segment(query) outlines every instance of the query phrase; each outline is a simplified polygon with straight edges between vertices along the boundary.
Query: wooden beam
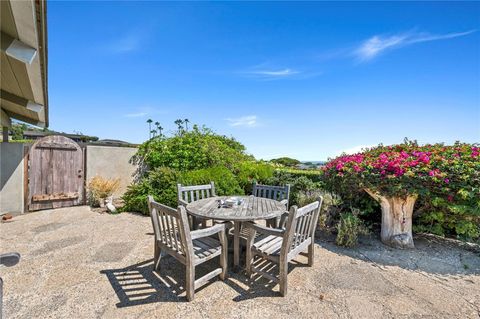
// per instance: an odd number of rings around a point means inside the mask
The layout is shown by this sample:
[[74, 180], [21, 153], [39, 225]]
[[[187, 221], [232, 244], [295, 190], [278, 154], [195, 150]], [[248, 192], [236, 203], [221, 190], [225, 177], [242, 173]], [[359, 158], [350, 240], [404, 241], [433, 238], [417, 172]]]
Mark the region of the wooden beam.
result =
[[12, 110], [5, 110], [6, 115], [13, 118], [41, 127], [45, 127], [44, 116], [44, 106], [28, 100], [24, 98], [11, 93], [4, 90], [0, 89], [0, 100], [4, 101], [5, 104], [9, 103], [14, 106], [23, 107], [28, 110], [34, 112], [38, 119], [34, 119], [24, 115], [16, 113]]
[[5, 127], [11, 127], [11, 118], [7, 115], [3, 109], [0, 109], [0, 126]]

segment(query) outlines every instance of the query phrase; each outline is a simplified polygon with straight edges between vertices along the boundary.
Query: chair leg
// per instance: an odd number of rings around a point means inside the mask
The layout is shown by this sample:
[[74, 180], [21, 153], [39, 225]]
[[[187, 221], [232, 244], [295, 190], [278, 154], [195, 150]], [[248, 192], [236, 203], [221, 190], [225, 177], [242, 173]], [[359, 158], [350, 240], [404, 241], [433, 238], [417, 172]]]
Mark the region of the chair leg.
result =
[[228, 259], [227, 261], [228, 255], [228, 245], [227, 236], [225, 231], [224, 231], [219, 234], [222, 247], [222, 252], [220, 256], [220, 264], [222, 268], [222, 273], [221, 271], [220, 278], [225, 281], [227, 275], [227, 271]]
[[308, 266], [312, 267], [314, 264], [314, 243], [312, 242], [308, 247]]
[[155, 239], [154, 248], [154, 271], [158, 271], [160, 266], [161, 256], [161, 250], [159, 246], [158, 247], [157, 243]]
[[195, 276], [195, 266], [191, 264], [190, 265], [186, 265], [186, 297], [188, 301], [192, 301], [194, 298], [194, 294], [195, 286], [194, 288]]
[[288, 286], [287, 282], [288, 270], [288, 262], [280, 262], [280, 266], [279, 264], [280, 270], [279, 282], [280, 286], [280, 293], [282, 296], [286, 296], [287, 294], [287, 290]]
[[251, 246], [249, 248], [247, 244], [246, 251], [246, 273], [248, 278], [251, 278], [252, 274], [252, 264], [253, 260], [252, 260], [254, 256], [252, 256]]

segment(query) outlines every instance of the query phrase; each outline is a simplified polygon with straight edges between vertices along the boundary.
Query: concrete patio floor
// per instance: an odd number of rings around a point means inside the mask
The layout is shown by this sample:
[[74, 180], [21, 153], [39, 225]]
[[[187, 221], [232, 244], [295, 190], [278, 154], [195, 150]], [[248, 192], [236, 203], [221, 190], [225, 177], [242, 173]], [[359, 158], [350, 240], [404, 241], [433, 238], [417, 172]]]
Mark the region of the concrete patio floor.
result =
[[[229, 273], [229, 278], [224, 282], [216, 280], [197, 291], [193, 302], [186, 302], [184, 296], [184, 268], [171, 257], [162, 258], [160, 275], [152, 272], [153, 239], [151, 223], [148, 217], [125, 213], [118, 215], [93, 213], [88, 207], [75, 207], [31, 213], [16, 217], [12, 221], [0, 224], [0, 252], [18, 251], [23, 257], [16, 267], [0, 269], [0, 275], [4, 281], [4, 318], [480, 318], [480, 258], [478, 251], [465, 249], [449, 242], [430, 239], [426, 237], [416, 238], [416, 249], [412, 251], [396, 251], [383, 246], [374, 238], [364, 239], [357, 249], [343, 249], [336, 247], [328, 237], [317, 239], [315, 265], [312, 269], [305, 266], [306, 258], [302, 257], [291, 268], [289, 275], [289, 292], [286, 298], [279, 297], [278, 286], [272, 287], [264, 278], [248, 282], [243, 273]], [[215, 260], [204, 267], [213, 267]]]

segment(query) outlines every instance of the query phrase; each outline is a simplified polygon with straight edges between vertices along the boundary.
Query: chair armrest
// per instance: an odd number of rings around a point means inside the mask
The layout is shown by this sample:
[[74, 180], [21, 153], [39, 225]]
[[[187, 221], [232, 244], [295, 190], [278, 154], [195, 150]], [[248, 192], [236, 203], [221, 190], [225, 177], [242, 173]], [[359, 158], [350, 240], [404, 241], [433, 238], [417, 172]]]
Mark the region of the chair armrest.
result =
[[286, 208], [287, 206], [288, 208], [288, 199], [283, 199], [285, 200], [281, 200], [280, 203], [284, 204]]
[[10, 267], [15, 265], [19, 262], [20, 258], [20, 254], [15, 252], [11, 252], [11, 253], [0, 254], [0, 265], [7, 266], [5, 267]]
[[260, 233], [267, 235], [271, 235], [279, 237], [283, 237], [285, 230], [281, 229], [272, 228], [268, 228], [260, 225], [248, 222], [244, 224], [244, 226], [253, 230]]
[[228, 225], [227, 223], [222, 223], [220, 224], [216, 224], [213, 226], [207, 228], [196, 230], [190, 232], [192, 240], [196, 239], [210, 236], [220, 232], [225, 231]]
[[185, 206], [186, 207], [189, 203], [184, 200], [180, 199], [178, 201], [178, 205], [183, 206]]

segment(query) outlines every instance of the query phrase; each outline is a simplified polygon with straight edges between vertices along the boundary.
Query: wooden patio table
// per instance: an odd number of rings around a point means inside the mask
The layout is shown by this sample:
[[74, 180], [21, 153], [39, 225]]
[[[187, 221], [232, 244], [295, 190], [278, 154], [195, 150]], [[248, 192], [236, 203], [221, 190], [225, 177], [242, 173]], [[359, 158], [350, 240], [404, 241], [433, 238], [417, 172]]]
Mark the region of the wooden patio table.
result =
[[[286, 211], [285, 205], [279, 201], [265, 198], [250, 196], [218, 196], [203, 199], [189, 203], [186, 208], [189, 213], [194, 216], [205, 219], [211, 219], [225, 221], [232, 221], [234, 225], [234, 268], [238, 269], [239, 263], [240, 236], [241, 222], [260, 220], [264, 220], [279, 217]], [[220, 200], [225, 200], [234, 197], [239, 198], [243, 200], [240, 204], [236, 204], [231, 207], [220, 206]]]

